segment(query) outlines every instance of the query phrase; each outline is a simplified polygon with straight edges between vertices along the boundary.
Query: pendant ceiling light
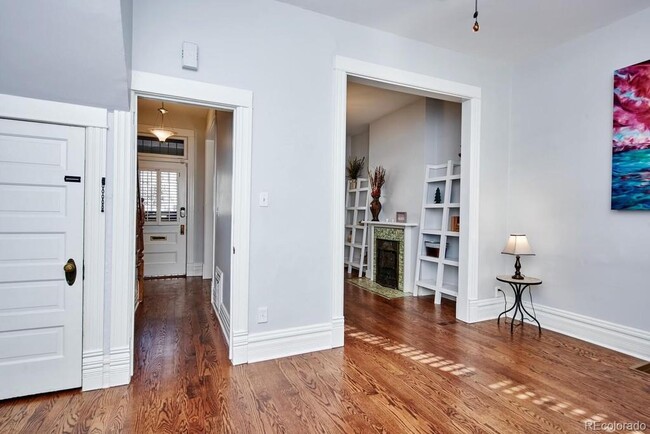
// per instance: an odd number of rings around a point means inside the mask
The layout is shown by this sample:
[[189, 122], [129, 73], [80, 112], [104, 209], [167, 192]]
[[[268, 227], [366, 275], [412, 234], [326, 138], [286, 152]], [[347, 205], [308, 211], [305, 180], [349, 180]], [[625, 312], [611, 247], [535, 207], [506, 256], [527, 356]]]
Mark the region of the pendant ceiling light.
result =
[[478, 0], [475, 0], [475, 13], [474, 11], [473, 17], [475, 21], [472, 27], [473, 32], [478, 32], [480, 28], [480, 26], [478, 22], [478, 14], [479, 16], [478, 9]]
[[164, 123], [164, 115], [170, 112], [164, 108], [164, 102], [162, 102], [162, 106], [157, 110], [160, 114], [160, 126], [150, 129], [150, 132], [156, 136], [160, 142], [164, 142], [170, 137], [177, 134], [176, 132], [168, 128], [165, 128]]

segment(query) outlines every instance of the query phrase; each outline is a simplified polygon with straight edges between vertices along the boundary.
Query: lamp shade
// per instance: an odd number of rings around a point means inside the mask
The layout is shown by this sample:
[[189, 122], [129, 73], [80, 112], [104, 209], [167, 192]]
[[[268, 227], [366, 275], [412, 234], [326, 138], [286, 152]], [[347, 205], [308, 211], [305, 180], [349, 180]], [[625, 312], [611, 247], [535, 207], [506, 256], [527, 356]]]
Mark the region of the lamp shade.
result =
[[152, 128], [148, 130], [158, 138], [160, 142], [164, 142], [170, 137], [177, 134], [172, 129], [164, 127], [164, 123], [165, 115], [170, 112], [164, 108], [164, 101], [161, 106], [158, 110], [160, 118], [160, 126]]
[[525, 234], [511, 234], [508, 239], [506, 245], [503, 250], [501, 254], [520, 255], [534, 255], [534, 254]]
[[170, 137], [177, 134], [176, 133], [176, 132], [160, 127], [162, 128], [154, 128], [150, 129], [150, 132], [156, 136], [159, 140], [160, 142], [164, 142]]

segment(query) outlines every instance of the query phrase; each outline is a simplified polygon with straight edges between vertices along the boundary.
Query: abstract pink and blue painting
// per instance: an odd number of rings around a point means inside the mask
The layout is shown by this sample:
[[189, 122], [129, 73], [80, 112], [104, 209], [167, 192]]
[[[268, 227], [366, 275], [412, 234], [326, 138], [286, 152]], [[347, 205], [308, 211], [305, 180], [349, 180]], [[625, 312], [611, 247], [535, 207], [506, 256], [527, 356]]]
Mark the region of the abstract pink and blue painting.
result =
[[613, 144], [611, 208], [615, 210], [650, 210], [650, 60], [614, 71]]

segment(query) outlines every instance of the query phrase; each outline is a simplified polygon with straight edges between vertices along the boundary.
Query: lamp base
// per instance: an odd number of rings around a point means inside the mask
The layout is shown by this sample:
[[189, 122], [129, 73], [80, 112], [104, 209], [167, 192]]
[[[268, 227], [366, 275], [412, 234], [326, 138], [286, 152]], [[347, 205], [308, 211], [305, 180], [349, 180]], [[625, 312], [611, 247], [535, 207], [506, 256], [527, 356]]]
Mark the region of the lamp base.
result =
[[520, 256], [518, 255], [516, 255], [515, 268], [515, 273], [512, 277], [512, 279], [521, 280], [525, 279], [524, 278], [524, 276], [520, 273], [521, 265], [520, 260]]

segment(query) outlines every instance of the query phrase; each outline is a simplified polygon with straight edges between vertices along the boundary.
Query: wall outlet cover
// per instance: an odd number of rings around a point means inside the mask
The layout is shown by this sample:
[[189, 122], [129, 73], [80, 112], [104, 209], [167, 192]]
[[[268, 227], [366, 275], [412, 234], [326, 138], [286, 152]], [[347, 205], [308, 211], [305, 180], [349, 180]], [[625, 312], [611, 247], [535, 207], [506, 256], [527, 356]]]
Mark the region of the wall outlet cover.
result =
[[269, 193], [267, 192], [261, 192], [259, 196], [259, 206], [262, 207], [268, 207], [269, 205]]

